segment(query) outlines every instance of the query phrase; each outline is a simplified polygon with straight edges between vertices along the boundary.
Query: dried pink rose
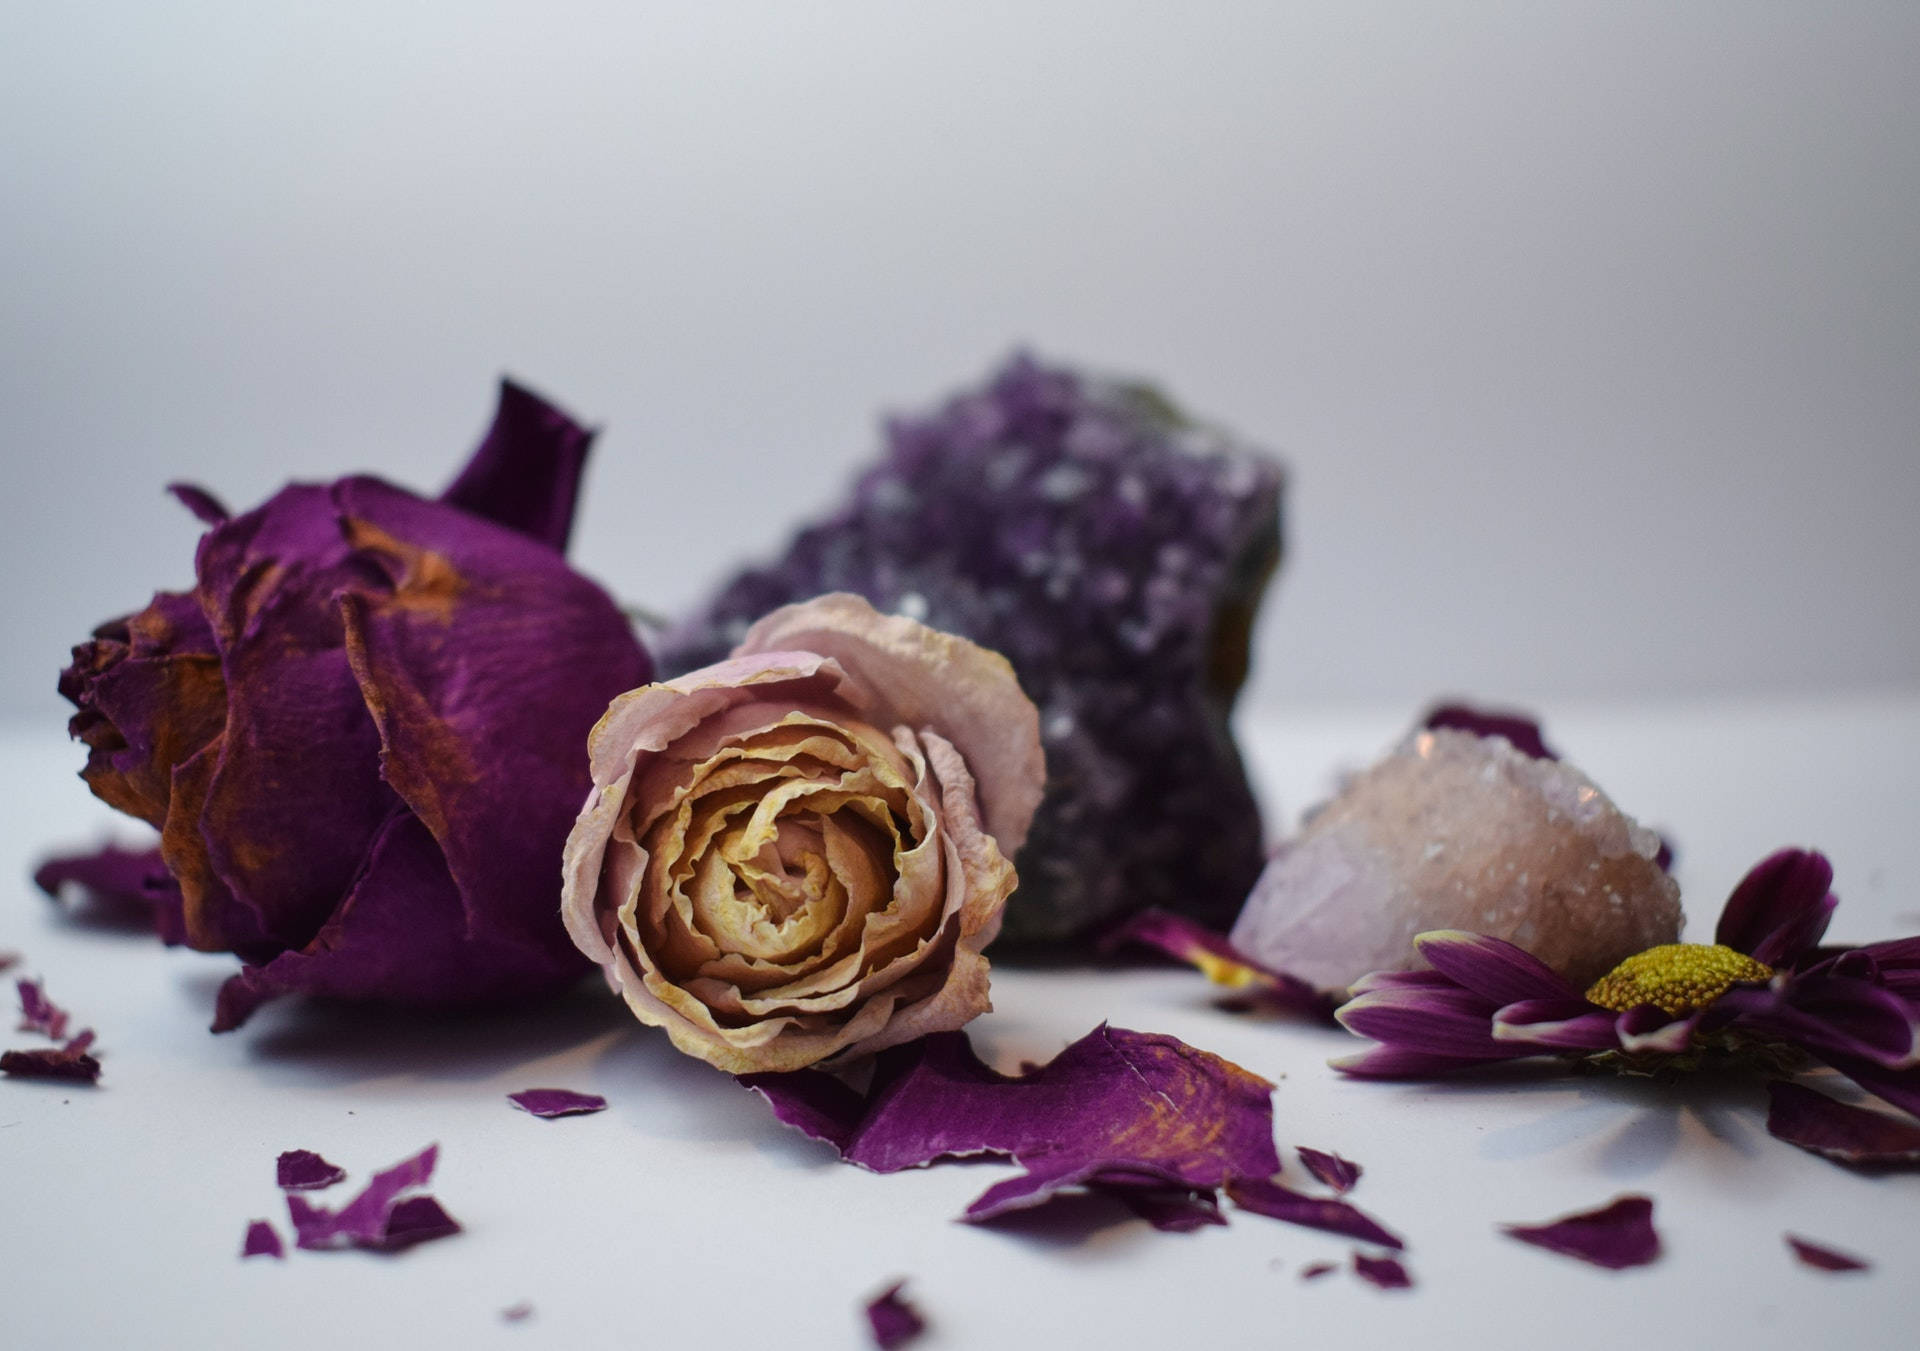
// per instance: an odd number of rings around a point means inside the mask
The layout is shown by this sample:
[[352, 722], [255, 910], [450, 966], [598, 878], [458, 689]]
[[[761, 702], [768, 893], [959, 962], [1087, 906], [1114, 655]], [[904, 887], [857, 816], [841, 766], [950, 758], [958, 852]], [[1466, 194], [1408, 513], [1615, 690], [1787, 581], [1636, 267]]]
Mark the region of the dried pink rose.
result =
[[665, 1028], [677, 1047], [732, 1072], [788, 1071], [834, 1058], [846, 1060], [963, 1024], [989, 1008], [987, 946], [1017, 880], [1010, 859], [1024, 840], [1046, 778], [1035, 708], [1000, 655], [900, 616], [882, 616], [858, 596], [834, 594], [772, 612], [753, 626], [728, 660], [619, 697], [590, 736], [594, 788], [565, 848], [562, 914], [576, 945], [599, 964], [640, 1021]]

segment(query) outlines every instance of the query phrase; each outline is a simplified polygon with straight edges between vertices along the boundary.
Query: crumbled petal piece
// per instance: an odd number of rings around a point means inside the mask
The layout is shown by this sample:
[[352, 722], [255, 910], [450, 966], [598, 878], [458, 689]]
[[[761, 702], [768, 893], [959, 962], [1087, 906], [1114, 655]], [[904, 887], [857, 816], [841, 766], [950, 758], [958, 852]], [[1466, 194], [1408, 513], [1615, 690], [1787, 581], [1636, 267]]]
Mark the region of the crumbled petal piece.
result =
[[281, 1152], [276, 1161], [277, 1185], [283, 1190], [322, 1190], [346, 1179], [346, 1171], [315, 1152], [303, 1149]]
[[1300, 1273], [1300, 1280], [1305, 1281], [1312, 1281], [1320, 1279], [1335, 1272], [1339, 1269], [1339, 1264], [1330, 1262], [1317, 1262], [1304, 1267]]
[[510, 1102], [523, 1111], [544, 1119], [594, 1113], [604, 1110], [608, 1104], [603, 1096], [562, 1089], [529, 1089], [507, 1095]]
[[514, 1323], [523, 1322], [530, 1318], [534, 1311], [534, 1307], [530, 1301], [521, 1300], [503, 1309], [500, 1316], [503, 1322]]
[[1303, 1146], [1296, 1146], [1296, 1150], [1303, 1164], [1313, 1176], [1325, 1185], [1342, 1194], [1352, 1189], [1362, 1175], [1363, 1168], [1335, 1153], [1329, 1153]]
[[1134, 911], [1156, 905], [1226, 924], [1259, 871], [1264, 853], [1259, 815], [1227, 719], [1247, 668], [1251, 631], [1265, 584], [1279, 561], [1281, 469], [1267, 457], [1183, 416], [1148, 388], [1091, 378], [1023, 356], [930, 416], [897, 419], [888, 429], [888, 449], [830, 518], [801, 530], [779, 560], [741, 572], [663, 641], [662, 664], [675, 674], [721, 659], [755, 619], [781, 605], [840, 590], [1005, 654], [1040, 711], [1050, 782], [1030, 839], [1015, 861], [1022, 882], [996, 949], [1079, 946]]
[[1502, 1225], [1502, 1232], [1521, 1241], [1612, 1270], [1624, 1269], [1651, 1263], [1660, 1256], [1661, 1243], [1652, 1222], [1653, 1202], [1645, 1196], [1625, 1195], [1596, 1210], [1572, 1214], [1541, 1225]]
[[1381, 1289], [1410, 1289], [1414, 1283], [1409, 1273], [1401, 1262], [1389, 1256], [1375, 1256], [1354, 1252], [1353, 1264], [1356, 1275]]
[[1871, 1263], [1865, 1260], [1788, 1233], [1783, 1236], [1790, 1249], [1803, 1264], [1827, 1272], [1863, 1271], [1871, 1269]]
[[1349, 782], [1268, 862], [1228, 937], [1236, 949], [1258, 962], [1325, 989], [1344, 989], [1368, 973], [1415, 967], [1414, 936], [1429, 930], [1462, 930], [1512, 942], [1582, 989], [1633, 953], [1677, 938], [1681, 914], [1677, 886], [1655, 861], [1659, 838], [1620, 812], [1586, 776], [1567, 764], [1528, 756], [1505, 739], [1445, 727], [1416, 732], [1387, 757]]
[[1157, 1230], [1164, 1232], [1191, 1232], [1204, 1227], [1229, 1223], [1219, 1207], [1216, 1194], [1210, 1190], [1154, 1190], [1126, 1185], [1110, 1192], [1136, 1215]]
[[374, 1175], [365, 1188], [336, 1212], [315, 1205], [296, 1192], [285, 1196], [298, 1248], [321, 1249], [349, 1246], [392, 1252], [428, 1239], [458, 1232], [459, 1227], [430, 1196], [409, 1195], [429, 1183], [437, 1158], [437, 1145], [430, 1145], [418, 1154]]
[[241, 1256], [243, 1260], [258, 1256], [268, 1256], [278, 1260], [284, 1260], [284, 1245], [273, 1225], [264, 1219], [257, 1219], [250, 1222], [245, 1234]]
[[1229, 1182], [1226, 1189], [1229, 1197], [1241, 1208], [1285, 1222], [1335, 1233], [1396, 1250], [1404, 1248], [1404, 1241], [1360, 1210], [1345, 1201], [1307, 1196], [1269, 1179], [1249, 1178]]
[[875, 1345], [885, 1351], [892, 1351], [911, 1342], [925, 1330], [925, 1322], [915, 1307], [900, 1296], [906, 1282], [902, 1281], [894, 1284], [867, 1304], [866, 1312]]
[[1261, 1004], [1328, 1020], [1337, 1001], [1296, 976], [1261, 964], [1235, 948], [1225, 936], [1188, 917], [1155, 907], [1131, 918], [1100, 944], [1108, 950], [1129, 943], [1151, 948], [1196, 968], [1215, 984], [1238, 991]]
[[62, 901], [70, 890], [80, 892], [84, 903], [68, 913], [88, 923], [103, 926], [151, 929], [169, 946], [186, 942], [180, 887], [166, 868], [160, 849], [130, 850], [109, 844], [89, 853], [57, 856], [45, 860], [35, 869], [34, 883], [53, 900]]
[[1782, 1080], [1769, 1084], [1770, 1102], [1766, 1128], [1777, 1138], [1842, 1163], [1878, 1167], [1920, 1164], [1920, 1122], [1840, 1102], [1815, 1090]]
[[22, 1014], [18, 1030], [39, 1033], [53, 1040], [65, 1039], [69, 1013], [55, 1004], [48, 998], [40, 982], [22, 977], [16, 983]]
[[0, 1073], [11, 1077], [48, 1079], [92, 1083], [98, 1080], [101, 1070], [99, 1060], [84, 1051], [85, 1040], [78, 1038], [63, 1047], [5, 1051], [0, 1054]]
[[867, 1095], [826, 1091], [822, 1071], [741, 1076], [742, 1083], [766, 1096], [782, 1120], [834, 1145], [847, 1161], [877, 1172], [892, 1172], [945, 1158], [1009, 1156], [1026, 1171], [989, 1188], [967, 1208], [964, 1219], [978, 1223], [1045, 1202], [1069, 1187], [1117, 1191], [1209, 1190], [1239, 1179], [1265, 1179], [1278, 1171], [1268, 1080], [1170, 1037], [1100, 1026], [1031, 1075], [1005, 1077], [980, 1062], [963, 1032], [936, 1034], [880, 1054]]

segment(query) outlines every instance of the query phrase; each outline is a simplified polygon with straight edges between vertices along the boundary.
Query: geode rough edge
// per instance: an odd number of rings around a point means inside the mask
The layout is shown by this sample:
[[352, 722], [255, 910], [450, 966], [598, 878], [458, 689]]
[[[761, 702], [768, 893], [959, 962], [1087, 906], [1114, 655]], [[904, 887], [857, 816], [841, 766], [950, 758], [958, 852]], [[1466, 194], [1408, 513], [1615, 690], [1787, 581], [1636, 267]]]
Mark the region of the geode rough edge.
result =
[[1158, 905], [1224, 928], [1236, 913], [1264, 863], [1260, 818], [1227, 722], [1247, 670], [1253, 621], [1267, 581], [1280, 561], [1282, 469], [1271, 459], [1185, 417], [1149, 387], [1095, 378], [1017, 355], [981, 388], [958, 395], [930, 415], [890, 421], [883, 457], [858, 478], [849, 500], [829, 517], [800, 531], [779, 560], [740, 572], [708, 604], [672, 629], [657, 648], [667, 677], [722, 659], [756, 618], [779, 606], [838, 589], [1003, 652], [1039, 708], [1050, 779], [1030, 837], [1016, 860], [1020, 878], [995, 952], [1064, 955], [1130, 914]]

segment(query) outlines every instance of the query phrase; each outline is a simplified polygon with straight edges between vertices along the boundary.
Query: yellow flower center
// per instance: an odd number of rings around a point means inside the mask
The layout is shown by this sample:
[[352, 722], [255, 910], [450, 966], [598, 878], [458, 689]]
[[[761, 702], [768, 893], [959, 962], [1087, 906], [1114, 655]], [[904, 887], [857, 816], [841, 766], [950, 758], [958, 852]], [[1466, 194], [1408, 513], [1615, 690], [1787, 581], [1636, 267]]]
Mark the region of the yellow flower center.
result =
[[1663, 944], [1631, 956], [1593, 984], [1584, 994], [1589, 1002], [1619, 1013], [1640, 1005], [1651, 1004], [1677, 1017], [1706, 1007], [1737, 982], [1765, 981], [1774, 975], [1772, 968], [1723, 944]]

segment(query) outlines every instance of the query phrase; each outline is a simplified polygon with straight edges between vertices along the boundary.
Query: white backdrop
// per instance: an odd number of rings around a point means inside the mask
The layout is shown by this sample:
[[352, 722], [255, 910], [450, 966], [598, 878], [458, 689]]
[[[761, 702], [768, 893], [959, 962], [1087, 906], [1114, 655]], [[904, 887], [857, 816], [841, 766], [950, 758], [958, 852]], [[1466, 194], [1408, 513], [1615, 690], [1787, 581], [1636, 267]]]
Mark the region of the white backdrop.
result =
[[1184, 404], [1282, 452], [1292, 467], [1290, 556], [1265, 618], [1254, 691], [1266, 700], [1420, 699], [1440, 688], [1527, 700], [1909, 688], [1920, 682], [1920, 530], [1920, 7], [1912, 4], [928, 5], [27, 4], [0, 3], [0, 407], [5, 419], [0, 714], [57, 721], [53, 676], [88, 627], [188, 578], [195, 525], [159, 488], [183, 476], [247, 506], [283, 480], [367, 468], [437, 490], [482, 428], [503, 369], [603, 426], [575, 557], [621, 596], [669, 611], [831, 499], [876, 443], [876, 417], [977, 378], [1016, 344], [1106, 370], [1158, 377]]

